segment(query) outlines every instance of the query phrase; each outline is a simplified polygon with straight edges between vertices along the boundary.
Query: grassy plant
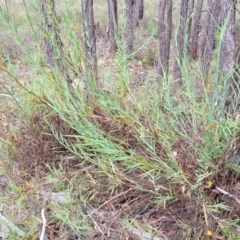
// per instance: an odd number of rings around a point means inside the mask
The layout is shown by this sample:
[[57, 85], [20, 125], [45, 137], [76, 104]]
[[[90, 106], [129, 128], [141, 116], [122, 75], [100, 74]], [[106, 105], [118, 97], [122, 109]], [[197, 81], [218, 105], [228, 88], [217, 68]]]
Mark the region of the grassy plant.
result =
[[[34, 168], [39, 167], [40, 176], [34, 176], [29, 166], [29, 173], [19, 173], [19, 179], [13, 174], [8, 172], [9, 179], [8, 192], [3, 200], [7, 206], [7, 199], [12, 198], [16, 207], [24, 210], [28, 202], [33, 200], [30, 195], [36, 196], [42, 187], [51, 192], [65, 191], [69, 201], [65, 205], [51, 200], [48, 206], [45, 199], [38, 199], [37, 204], [31, 207], [35, 220], [25, 227], [28, 237], [36, 236], [37, 220], [42, 206], [50, 208], [48, 219], [52, 231], [58, 231], [65, 237], [70, 233], [86, 238], [93, 227], [100, 228], [94, 219], [95, 213], [104, 214], [123, 211], [113, 222], [121, 229], [130, 225], [139, 228], [152, 235], [157, 234], [162, 225], [157, 225], [157, 221], [149, 222], [140, 215], [146, 216], [147, 212], [163, 215], [168, 220], [185, 236], [200, 240], [208, 226], [202, 219], [207, 216], [217, 223], [215, 229], [229, 239], [233, 235], [229, 218], [223, 219], [229, 224], [225, 226], [216, 220], [221, 214], [231, 210], [228, 206], [214, 201], [211, 197], [212, 183], [217, 180], [216, 176], [223, 171], [229, 171], [230, 167], [223, 169], [221, 164], [216, 163], [223, 155], [230, 139], [238, 130], [239, 120], [230, 118], [223, 114], [216, 120], [216, 114], [222, 106], [211, 103], [217, 96], [215, 91], [212, 97], [202, 77], [200, 64], [192, 62], [188, 59], [186, 47], [181, 66], [183, 86], [174, 97], [171, 90], [171, 75], [165, 75], [159, 85], [150, 76], [137, 92], [133, 87], [135, 70], [130, 66], [134, 61], [134, 55], [147, 48], [148, 53], [145, 57], [149, 63], [157, 58], [152, 50], [156, 48], [153, 37], [156, 32], [156, 21], [150, 19], [145, 30], [150, 37], [130, 56], [126, 54], [124, 44], [118, 39], [119, 50], [111, 60], [112, 65], [103, 69], [99, 76], [105, 76], [108, 91], [93, 88], [85, 79], [81, 69], [84, 65], [83, 49], [77, 30], [78, 17], [72, 18], [67, 2], [59, 7], [59, 13], [62, 19], [60, 36], [64, 39], [63, 62], [71, 79], [85, 83], [77, 86], [67, 80], [58, 69], [50, 69], [45, 66], [41, 49], [39, 28], [45, 35], [44, 29], [39, 25], [39, 19], [34, 19], [29, 9], [25, 4], [24, 21], [37, 49], [33, 49], [25, 44], [16, 24], [7, 21], [5, 11], [1, 11], [2, 27], [12, 33], [12, 41], [19, 43], [21, 50], [21, 58], [25, 60], [31, 70], [31, 75], [25, 80], [23, 94], [15, 99], [25, 112], [24, 124], [28, 124], [26, 137], [20, 139], [27, 142], [28, 138], [44, 152], [50, 151], [57, 155], [57, 160], [49, 158], [47, 162], [36, 161], [35, 165], [28, 164]], [[8, 58], [8, 66], [2, 67], [11, 79], [19, 83], [18, 71]], [[9, 159], [17, 155], [8, 155], [9, 160], [5, 165], [11, 168], [16, 159]], [[24, 146], [13, 139], [9, 139], [11, 146]], [[8, 92], [0, 93], [0, 97], [14, 97]], [[216, 53], [216, 65], [212, 69], [217, 69], [219, 57]], [[146, 69], [150, 68], [149, 72], [154, 71], [148, 63]], [[52, 138], [44, 143], [45, 136]], [[12, 151], [2, 147], [7, 154]], [[194, 226], [198, 220], [201, 228]], [[30, 187], [22, 184], [29, 181]], [[34, 218], [28, 214], [27, 220]], [[90, 206], [95, 210], [89, 212]], [[35, 178], [41, 182], [36, 184]], [[103, 17], [98, 13], [97, 18]], [[142, 212], [138, 217], [137, 211]], [[218, 54], [221, 49], [217, 47]], [[50, 141], [55, 143], [50, 146]], [[179, 211], [179, 217], [175, 212]], [[183, 234], [189, 228], [185, 235]]]

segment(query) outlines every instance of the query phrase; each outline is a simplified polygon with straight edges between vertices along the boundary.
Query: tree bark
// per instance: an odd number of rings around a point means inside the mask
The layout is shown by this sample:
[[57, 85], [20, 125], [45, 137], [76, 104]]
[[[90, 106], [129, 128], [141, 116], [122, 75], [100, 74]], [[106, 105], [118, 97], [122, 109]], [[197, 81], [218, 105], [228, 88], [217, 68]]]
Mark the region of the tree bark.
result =
[[108, 0], [108, 28], [107, 32], [108, 38], [110, 42], [110, 51], [117, 50], [117, 42], [116, 38], [118, 30], [118, 23], [117, 6], [117, 0]]
[[132, 51], [133, 49], [133, 38], [134, 40], [133, 30], [134, 12], [134, 8], [135, 0], [125, 0], [126, 4], [126, 16], [127, 20], [126, 25], [126, 50], [128, 53]]
[[224, 32], [223, 36], [221, 40], [220, 56], [219, 63], [219, 81], [223, 80], [227, 83], [220, 92], [218, 102], [222, 102], [223, 99], [225, 103], [225, 109], [228, 114], [232, 113], [233, 109], [232, 108], [234, 102], [235, 104], [237, 100], [234, 92], [237, 92], [239, 88], [239, 78], [238, 81], [238, 86], [236, 86], [236, 81], [239, 76], [234, 76], [234, 71], [236, 56], [235, 26], [236, 19], [235, 14], [235, 7], [236, 3], [235, 0], [219, 0], [219, 4], [221, 4], [221, 10], [219, 20], [220, 18], [220, 23], [221, 27]]
[[168, 75], [169, 69], [170, 48], [172, 29], [172, 0], [162, 0], [161, 2], [160, 0], [159, 13], [159, 53], [160, 51], [159, 57], [159, 61], [158, 70], [159, 78], [162, 78], [164, 74]]
[[220, 11], [219, 6], [219, 1], [208, 0], [208, 11], [206, 16], [204, 25], [202, 30], [201, 49], [201, 57], [202, 67], [203, 77], [206, 82], [209, 70], [210, 62], [212, 58], [214, 45], [215, 37], [215, 33], [219, 23], [219, 17]]
[[61, 72], [62, 74], [64, 70], [64, 69], [63, 65], [61, 61], [61, 57], [62, 56], [58, 55], [62, 53], [62, 42], [60, 38], [55, 9], [55, 4], [54, 0], [41, 0], [41, 11], [43, 18], [43, 26], [45, 30], [45, 36], [43, 40], [44, 52], [45, 58], [48, 64], [51, 68], [58, 67]]
[[82, 0], [82, 10], [83, 22], [83, 26], [85, 41], [85, 51], [86, 69], [88, 80], [93, 83], [95, 87], [99, 87], [98, 76], [97, 64], [96, 43], [96, 28], [94, 24], [94, 23], [93, 0]]
[[191, 33], [192, 20], [192, 16], [194, 8], [194, 5], [195, 1], [193, 0], [189, 0], [188, 3], [188, 8], [187, 17], [189, 18], [188, 21], [188, 27], [187, 25], [188, 29], [188, 35], [189, 37], [191, 36], [190, 32]]
[[235, 1], [233, 0], [220, 0], [224, 3], [222, 4], [223, 8], [222, 11], [220, 15], [220, 19], [221, 23], [219, 24], [223, 25], [226, 21], [226, 28], [223, 30], [225, 31], [222, 39], [221, 46], [220, 59], [220, 63], [219, 65], [221, 74], [226, 75], [227, 75], [233, 70], [235, 62], [235, 10]]
[[135, 26], [139, 26], [139, 20], [142, 20], [143, 19], [144, 11], [144, 0], [134, 0], [134, 24]]
[[188, 32], [187, 26], [188, 10], [188, 0], [182, 0], [181, 2], [180, 19], [178, 28], [177, 39], [177, 54], [174, 67], [174, 90], [175, 92], [178, 91], [182, 84], [182, 73], [181, 69], [183, 54], [184, 56], [184, 51], [186, 51], [186, 44], [188, 44], [184, 41], [189, 39], [187, 38]]
[[192, 20], [191, 35], [190, 40], [190, 44], [189, 48], [190, 54], [193, 60], [196, 60], [198, 56], [199, 35], [199, 33], [201, 29], [201, 11], [202, 13], [203, 0], [198, 0], [195, 8], [195, 12]]

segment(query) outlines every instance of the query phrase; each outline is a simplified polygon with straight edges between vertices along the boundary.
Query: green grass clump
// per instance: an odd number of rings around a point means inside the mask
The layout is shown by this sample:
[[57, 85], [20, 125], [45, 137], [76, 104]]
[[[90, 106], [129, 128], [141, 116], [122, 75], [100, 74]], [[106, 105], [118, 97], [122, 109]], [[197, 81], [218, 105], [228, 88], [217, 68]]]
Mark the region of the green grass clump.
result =
[[[48, 209], [47, 216], [49, 231], [65, 239], [71, 235], [95, 238], [93, 228], [103, 235], [112, 235], [111, 231], [124, 239], [125, 232], [132, 228], [141, 229], [145, 234], [167, 236], [165, 222], [158, 224], [156, 219], [162, 217], [171, 222], [173, 228], [179, 235], [179, 239], [200, 239], [209, 231], [228, 239], [237, 239], [233, 228], [238, 224], [238, 218], [231, 215], [233, 205], [229, 206], [219, 194], [214, 197], [214, 185], [228, 186], [237, 179], [237, 169], [235, 165], [228, 166], [224, 164], [226, 150], [232, 136], [238, 131], [239, 119], [228, 116], [224, 110], [224, 102], [217, 102], [218, 88], [213, 89], [220, 55], [215, 55], [212, 74], [207, 83], [203, 79], [200, 64], [189, 60], [187, 54], [183, 56], [181, 68], [183, 84], [177, 93], [172, 92], [172, 74], [165, 74], [160, 83], [156, 82], [153, 72], [154, 62], [157, 57], [153, 49], [157, 49], [153, 36], [156, 34], [155, 24], [149, 20], [145, 30], [150, 38], [144, 40], [140, 38], [141, 46], [133, 53], [127, 56], [124, 43], [118, 38], [118, 51], [107, 59], [99, 57], [101, 62], [107, 61], [103, 69], [99, 69], [99, 79], [103, 87], [98, 89], [91, 84], [92, 79], [87, 79], [89, 69], [85, 69], [85, 60], [83, 54], [81, 34], [76, 29], [78, 18], [72, 18], [67, 3], [57, 11], [62, 21], [57, 26], [61, 28], [60, 36], [63, 40], [63, 49], [59, 49], [53, 39], [54, 49], [64, 67], [64, 75], [58, 67], [50, 69], [45, 62], [41, 44], [41, 37], [47, 34], [41, 26], [40, 17], [33, 18], [32, 12], [37, 10], [37, 5], [31, 9], [23, 5], [25, 20], [22, 15], [20, 24], [28, 26], [28, 33], [35, 48], [24, 42], [23, 36], [17, 30], [18, 26], [8, 21], [5, 12], [1, 8], [2, 28], [12, 34], [12, 40], [22, 50], [19, 58], [23, 59], [30, 72], [28, 76], [18, 77], [19, 69], [12, 62], [11, 58], [0, 62], [0, 69], [13, 81], [23, 88], [13, 93], [7, 88], [0, 92], [0, 97], [12, 97], [18, 104], [16, 109], [19, 113], [19, 125], [25, 127], [7, 132], [12, 136], [1, 147], [5, 172], [9, 179], [7, 186], [8, 191], [1, 200], [7, 207], [9, 198], [13, 199], [14, 212], [26, 211], [22, 225], [29, 239], [38, 236], [37, 228], [41, 223], [40, 216], [41, 208]], [[51, 193], [64, 193], [65, 203], [41, 195], [43, 189]], [[140, 66], [146, 73], [146, 80], [139, 85], [136, 75]], [[141, 51], [146, 64], [136, 62], [134, 57]], [[107, 228], [102, 228], [98, 215], [107, 221]], [[112, 221], [106, 220], [109, 213], [112, 217]], [[224, 177], [229, 178], [227, 183], [223, 181]], [[227, 80], [223, 79], [223, 86]], [[18, 172], [11, 171], [16, 168]]]

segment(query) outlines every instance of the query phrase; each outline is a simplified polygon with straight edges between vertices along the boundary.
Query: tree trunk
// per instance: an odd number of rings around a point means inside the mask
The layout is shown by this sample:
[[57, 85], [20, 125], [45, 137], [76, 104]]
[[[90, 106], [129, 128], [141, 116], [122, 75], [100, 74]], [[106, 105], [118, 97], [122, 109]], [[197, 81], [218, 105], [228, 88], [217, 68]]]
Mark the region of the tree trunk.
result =
[[196, 60], [198, 56], [198, 49], [199, 37], [199, 33], [201, 29], [201, 15], [203, 3], [203, 0], [198, 0], [195, 8], [195, 12], [192, 20], [191, 35], [190, 40], [190, 44], [189, 48], [192, 59]]
[[223, 8], [221, 13], [220, 16], [221, 25], [225, 25], [223, 24], [226, 23], [226, 28], [223, 30], [225, 31], [221, 42], [220, 63], [219, 65], [221, 74], [226, 75], [227, 75], [233, 70], [235, 62], [235, 10], [235, 1], [233, 0], [221, 0], [223, 3]]
[[43, 42], [45, 58], [48, 64], [51, 68], [58, 67], [61, 72], [62, 74], [64, 70], [63, 65], [61, 61], [61, 56], [58, 55], [62, 53], [62, 42], [59, 35], [59, 31], [57, 23], [54, 0], [41, 0], [41, 11], [43, 18], [43, 25], [45, 30]]
[[184, 53], [185, 50], [186, 52], [186, 44], [188, 43], [184, 42], [189, 39], [187, 38], [188, 32], [187, 26], [188, 10], [188, 0], [182, 0], [181, 2], [180, 19], [178, 28], [177, 39], [177, 54], [174, 67], [174, 90], [175, 92], [178, 91], [182, 84], [182, 74], [181, 70], [182, 60]]
[[186, 45], [187, 43], [187, 52], [190, 56], [190, 51], [191, 35], [192, 19], [193, 15], [192, 17], [193, 13], [195, 0], [190, 0], [188, 1], [187, 18], [187, 35], [188, 37]]
[[160, 1], [159, 12], [159, 53], [160, 51], [159, 58], [159, 64], [158, 68], [159, 78], [162, 78], [164, 74], [168, 75], [169, 68], [170, 48], [171, 39], [172, 27], [172, 0], [162, 0], [164, 1]]
[[108, 0], [108, 28], [107, 33], [110, 43], [110, 51], [117, 50], [117, 42], [116, 38], [118, 29], [118, 23], [117, 6], [117, 0]]
[[85, 41], [85, 49], [86, 71], [88, 80], [96, 86], [94, 87], [99, 87], [98, 76], [97, 65], [96, 44], [96, 29], [94, 23], [93, 2], [93, 0], [82, 0], [82, 10], [83, 22], [83, 26]]
[[[219, 103], [224, 99], [225, 103], [225, 110], [230, 114], [233, 112], [232, 105], [234, 101], [237, 102], [236, 96], [233, 96], [239, 87], [240, 86], [236, 86], [236, 79], [234, 79], [234, 71], [236, 56], [236, 52], [235, 29], [235, 20], [236, 22], [235, 13], [235, 4], [236, 4], [235, 0], [219, 0], [219, 5], [221, 2], [221, 10], [219, 20], [220, 18], [221, 31], [224, 31], [223, 38], [222, 36], [221, 43], [219, 65], [219, 81], [224, 80], [226, 84], [220, 92], [219, 95]], [[235, 76], [235, 78], [239, 78], [239, 76]]]
[[208, 11], [206, 16], [204, 25], [202, 30], [201, 49], [201, 57], [202, 67], [203, 77], [206, 82], [209, 70], [210, 62], [212, 58], [214, 45], [215, 38], [215, 34], [219, 21], [219, 16], [220, 12], [219, 7], [219, 1], [216, 1], [208, 0]]
[[144, 11], [144, 0], [134, 0], [134, 6], [135, 4], [134, 11], [134, 24], [135, 26], [139, 26], [139, 20], [142, 20], [143, 19]]
[[189, 0], [188, 3], [188, 8], [187, 17], [189, 18], [188, 23], [189, 21], [187, 28], [188, 26], [188, 35], [190, 38], [191, 34], [190, 36], [191, 30], [192, 20], [192, 16], [194, 8], [194, 5], [195, 1], [193, 0]]
[[135, 0], [125, 0], [126, 4], [126, 16], [127, 20], [126, 25], [126, 50], [128, 53], [132, 51], [133, 49], [133, 40], [134, 36], [133, 35], [133, 30], [134, 12], [134, 6]]

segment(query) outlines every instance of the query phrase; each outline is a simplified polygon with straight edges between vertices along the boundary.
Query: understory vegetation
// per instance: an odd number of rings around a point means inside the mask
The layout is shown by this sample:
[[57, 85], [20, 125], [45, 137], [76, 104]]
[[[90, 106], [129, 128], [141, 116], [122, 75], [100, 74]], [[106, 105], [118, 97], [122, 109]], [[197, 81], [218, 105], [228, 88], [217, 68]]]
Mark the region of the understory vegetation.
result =
[[[55, 4], [63, 47], [60, 53], [57, 45], [55, 50], [64, 67], [64, 73], [59, 67], [53, 68], [47, 66], [42, 48], [42, 39], [47, 33], [42, 27], [42, 21], [38, 6], [34, 1], [20, 1], [6, 8], [1, 0], [0, 15], [0, 121], [0, 178], [2, 214], [24, 232], [2, 231], [3, 239], [39, 239], [42, 230], [43, 218], [40, 212], [44, 209], [47, 222], [45, 233], [49, 240], [58, 239], [170, 239], [240, 239], [240, 222], [239, 167], [236, 163], [227, 161], [230, 155], [234, 155], [239, 134], [239, 120], [238, 103], [233, 101], [234, 114], [230, 116], [224, 111], [225, 103], [218, 100], [227, 79], [219, 80], [218, 72], [221, 35], [216, 43], [214, 59], [211, 63], [209, 76], [206, 82], [199, 62], [191, 60], [185, 53], [181, 67], [183, 84], [178, 92], [173, 94], [171, 72], [175, 58], [174, 47], [170, 63], [170, 73], [159, 80], [156, 68], [158, 61], [158, 11], [158, 2], [146, 1], [144, 17], [136, 30], [133, 52], [127, 53], [123, 37], [117, 40], [117, 52], [108, 52], [106, 36], [107, 10], [102, 1], [94, 1], [97, 33], [98, 78], [101, 86], [97, 88], [91, 81], [85, 58], [80, 4], [70, 0]], [[119, 31], [125, 28], [125, 4], [119, 4]], [[237, 75], [239, 71], [235, 69], [231, 74]], [[176, 40], [176, 25], [173, 32]], [[179, 8], [176, 2], [175, 10]]]

